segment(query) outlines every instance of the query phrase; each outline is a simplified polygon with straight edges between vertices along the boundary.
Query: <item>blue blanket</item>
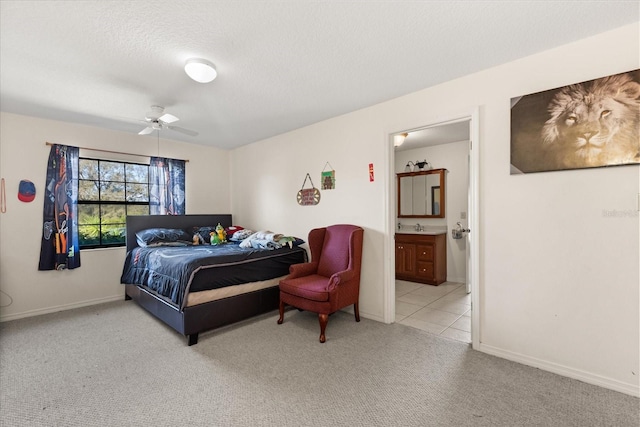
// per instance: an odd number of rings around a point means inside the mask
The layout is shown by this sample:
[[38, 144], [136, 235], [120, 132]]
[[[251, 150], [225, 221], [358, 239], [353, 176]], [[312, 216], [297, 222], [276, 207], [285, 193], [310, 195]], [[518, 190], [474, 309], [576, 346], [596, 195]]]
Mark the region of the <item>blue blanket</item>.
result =
[[136, 248], [127, 253], [120, 283], [142, 285], [169, 299], [182, 309], [184, 305], [186, 293], [229, 286], [256, 281], [272, 279], [288, 274], [290, 265], [307, 261], [306, 251], [301, 247], [272, 249], [241, 248], [236, 242], [213, 246], [209, 245], [176, 247], [167, 246]]

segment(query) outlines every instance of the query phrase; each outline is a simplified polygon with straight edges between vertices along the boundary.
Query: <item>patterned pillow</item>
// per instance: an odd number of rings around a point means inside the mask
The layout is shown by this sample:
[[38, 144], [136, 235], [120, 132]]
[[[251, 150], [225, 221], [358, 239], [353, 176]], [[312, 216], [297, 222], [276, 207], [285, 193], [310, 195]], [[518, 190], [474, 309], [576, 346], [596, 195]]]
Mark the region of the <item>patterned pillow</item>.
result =
[[186, 246], [192, 244], [192, 237], [186, 231], [179, 229], [155, 228], [142, 230], [136, 233], [137, 242], [139, 247], [160, 246]]

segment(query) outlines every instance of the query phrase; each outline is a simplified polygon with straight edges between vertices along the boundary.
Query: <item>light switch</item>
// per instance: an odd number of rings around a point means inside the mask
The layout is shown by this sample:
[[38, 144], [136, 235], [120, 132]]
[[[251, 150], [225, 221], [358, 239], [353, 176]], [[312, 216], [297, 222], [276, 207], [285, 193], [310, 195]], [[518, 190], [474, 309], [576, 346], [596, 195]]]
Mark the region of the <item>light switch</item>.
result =
[[463, 220], [467, 218], [467, 213], [465, 212], [460, 212], [460, 219], [464, 219]]

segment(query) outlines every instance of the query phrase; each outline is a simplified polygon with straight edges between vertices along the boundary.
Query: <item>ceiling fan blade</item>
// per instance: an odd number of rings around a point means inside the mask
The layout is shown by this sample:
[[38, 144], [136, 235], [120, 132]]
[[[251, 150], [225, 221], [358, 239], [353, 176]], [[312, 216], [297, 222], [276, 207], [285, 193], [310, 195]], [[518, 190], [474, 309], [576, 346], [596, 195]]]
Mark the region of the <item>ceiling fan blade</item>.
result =
[[165, 123], [172, 123], [180, 120], [175, 116], [167, 113], [168, 114], [163, 114], [160, 118], [159, 116], [159, 120]]
[[180, 127], [168, 125], [167, 128], [171, 130], [186, 134], [187, 135], [193, 136], [197, 136], [198, 134], [198, 132], [187, 129], [182, 128]]
[[138, 134], [141, 135], [146, 135], [152, 133], [154, 131], [153, 127], [146, 127], [146, 128], [139, 132]]

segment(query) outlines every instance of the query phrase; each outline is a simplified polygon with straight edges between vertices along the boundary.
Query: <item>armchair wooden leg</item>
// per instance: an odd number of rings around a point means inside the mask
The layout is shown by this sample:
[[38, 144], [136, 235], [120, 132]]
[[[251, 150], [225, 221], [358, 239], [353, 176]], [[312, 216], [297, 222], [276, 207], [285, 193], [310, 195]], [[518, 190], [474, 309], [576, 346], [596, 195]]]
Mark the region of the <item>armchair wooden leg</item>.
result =
[[328, 322], [328, 314], [318, 314], [321, 332], [319, 340], [322, 344], [326, 341], [325, 332], [326, 326]]
[[360, 322], [359, 307], [359, 305], [357, 301], [354, 305], [354, 309], [355, 317], [356, 322]]
[[285, 305], [283, 301], [281, 300], [280, 299], [279, 306], [279, 318], [277, 322], [277, 324], [281, 324], [283, 323], [284, 309]]

